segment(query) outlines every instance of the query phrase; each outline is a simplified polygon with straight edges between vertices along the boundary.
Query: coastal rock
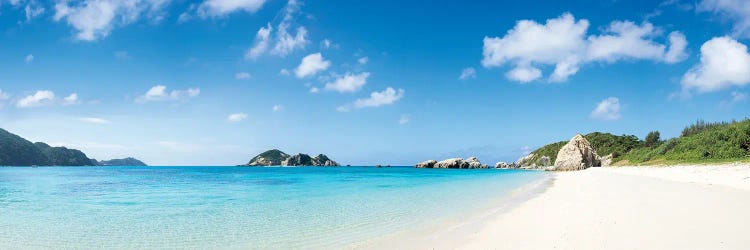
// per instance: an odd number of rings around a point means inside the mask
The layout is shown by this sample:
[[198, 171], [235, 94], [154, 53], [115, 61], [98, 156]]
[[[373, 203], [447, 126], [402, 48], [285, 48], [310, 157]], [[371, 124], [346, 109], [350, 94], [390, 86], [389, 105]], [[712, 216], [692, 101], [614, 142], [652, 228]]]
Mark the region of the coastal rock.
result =
[[531, 166], [532, 164], [532, 160], [535, 155], [532, 153], [529, 154], [518, 159], [515, 163], [519, 168], [522, 167]]
[[505, 162], [498, 162], [495, 164], [495, 168], [498, 169], [506, 169], [510, 168], [511, 165]]
[[283, 161], [287, 160], [291, 156], [277, 149], [273, 149], [264, 152], [251, 159], [247, 166], [281, 166]]
[[444, 160], [440, 161], [435, 164], [434, 168], [461, 168], [461, 167], [464, 163], [463, 159], [461, 158], [451, 158]]
[[421, 162], [416, 164], [415, 167], [418, 168], [434, 168], [437, 161], [435, 160], [426, 160], [428, 161]]
[[554, 166], [553, 170], [561, 171], [580, 170], [592, 167], [596, 167], [600, 166], [599, 157], [588, 141], [581, 135], [577, 134], [565, 145], [559, 150]]
[[536, 163], [538, 165], [536, 166], [541, 166], [545, 167], [547, 166], [551, 166], [551, 160], [549, 156], [543, 156], [539, 158]]
[[487, 165], [483, 165], [476, 157], [470, 157], [463, 162], [467, 163], [464, 165], [467, 165], [467, 168], [475, 169], [476, 168], [487, 168]]
[[599, 160], [601, 164], [602, 167], [611, 166], [611, 165], [613, 161], [613, 154], [609, 154], [609, 155], [602, 157]]
[[316, 164], [317, 162], [316, 166], [338, 166], [340, 165], [336, 162], [328, 158], [327, 156], [323, 154], [319, 154], [319, 155], [313, 158], [313, 160]]

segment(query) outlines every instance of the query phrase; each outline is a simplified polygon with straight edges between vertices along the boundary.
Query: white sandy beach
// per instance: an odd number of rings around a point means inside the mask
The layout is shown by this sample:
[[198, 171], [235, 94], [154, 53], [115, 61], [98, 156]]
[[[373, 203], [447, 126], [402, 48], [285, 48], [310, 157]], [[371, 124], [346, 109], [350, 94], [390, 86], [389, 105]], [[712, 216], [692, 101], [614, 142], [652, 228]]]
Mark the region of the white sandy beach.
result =
[[477, 216], [470, 220], [424, 231], [398, 235], [372, 244], [367, 248], [448, 249], [750, 249], [750, 238], [747, 234], [750, 223], [750, 165], [728, 165], [724, 166], [633, 167], [591, 168], [583, 171], [555, 173], [555, 180], [547, 189], [514, 207]]

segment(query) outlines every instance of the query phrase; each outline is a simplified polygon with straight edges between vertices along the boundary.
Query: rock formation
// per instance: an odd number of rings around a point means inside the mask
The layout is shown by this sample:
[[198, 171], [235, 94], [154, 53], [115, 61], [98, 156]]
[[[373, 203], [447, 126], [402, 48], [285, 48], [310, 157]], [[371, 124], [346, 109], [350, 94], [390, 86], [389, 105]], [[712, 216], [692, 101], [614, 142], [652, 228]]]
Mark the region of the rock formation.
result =
[[588, 141], [581, 135], [577, 134], [565, 145], [559, 151], [555, 162], [553, 170], [561, 171], [580, 170], [588, 168], [601, 166], [599, 159], [599, 157]]
[[436, 160], [426, 160], [428, 161], [421, 162], [415, 165], [416, 168], [434, 168], [434, 167], [437, 162]]
[[277, 149], [273, 149], [262, 153], [252, 159], [245, 166], [339, 166], [339, 164], [329, 158], [325, 155], [321, 154], [315, 157], [311, 157], [306, 154], [298, 154], [291, 156]]
[[461, 158], [452, 158], [443, 160], [438, 162], [434, 160], [430, 160], [418, 163], [414, 166], [417, 168], [457, 168], [466, 169], [485, 168], [489, 168], [489, 166], [480, 162], [476, 157], [470, 157], [465, 160]]
[[498, 162], [495, 164], [495, 168], [500, 169], [506, 169], [511, 168], [511, 165], [505, 162]]
[[613, 154], [609, 154], [609, 155], [602, 157], [599, 160], [601, 164], [602, 167], [611, 166], [613, 159]]

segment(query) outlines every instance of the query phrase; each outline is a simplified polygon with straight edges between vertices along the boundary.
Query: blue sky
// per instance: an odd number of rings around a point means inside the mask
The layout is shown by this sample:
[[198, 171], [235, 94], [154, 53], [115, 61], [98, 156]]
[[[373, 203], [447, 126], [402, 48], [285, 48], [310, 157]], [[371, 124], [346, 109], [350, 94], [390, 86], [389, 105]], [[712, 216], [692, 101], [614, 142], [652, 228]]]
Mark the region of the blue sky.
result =
[[582, 133], [597, 131], [644, 136], [650, 130], [660, 130], [663, 137], [677, 137], [682, 127], [699, 118], [712, 121], [747, 118], [750, 75], [750, 2], [741, 0], [655, 1], [398, 1], [152, 0], [104, 0], [70, 1], [0, 0], [0, 126], [31, 140], [80, 149], [97, 159], [133, 156], [153, 165], [239, 165], [265, 149], [278, 148], [288, 153], [324, 153], [343, 164], [410, 164], [427, 159], [478, 156], [484, 163], [515, 160], [530, 149]]

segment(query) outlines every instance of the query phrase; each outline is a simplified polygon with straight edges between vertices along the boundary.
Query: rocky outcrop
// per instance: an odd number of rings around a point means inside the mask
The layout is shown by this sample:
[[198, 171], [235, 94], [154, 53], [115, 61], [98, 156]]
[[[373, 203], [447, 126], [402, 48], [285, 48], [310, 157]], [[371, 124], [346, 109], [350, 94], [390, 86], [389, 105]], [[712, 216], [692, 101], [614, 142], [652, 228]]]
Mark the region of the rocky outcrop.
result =
[[147, 164], [137, 159], [130, 157], [126, 157], [128, 158], [118, 159], [114, 159], [102, 161], [98, 161], [95, 159], [91, 159], [92, 163], [93, 163], [98, 166], [147, 166]]
[[599, 157], [588, 141], [581, 135], [577, 134], [565, 145], [561, 148], [557, 155], [553, 170], [560, 171], [580, 170], [588, 168], [601, 166], [599, 159]]
[[414, 166], [417, 168], [449, 168], [466, 169], [470, 169], [489, 168], [488, 164], [483, 164], [475, 157], [470, 157], [465, 160], [461, 158], [452, 158], [443, 160], [438, 162], [434, 160], [430, 160], [418, 163]]
[[437, 162], [436, 160], [426, 160], [428, 161], [421, 162], [415, 165], [416, 168], [434, 168]]
[[498, 162], [495, 164], [495, 168], [498, 169], [508, 169], [513, 167], [512, 165], [505, 162]]
[[609, 155], [601, 157], [600, 158], [599, 160], [602, 167], [604, 167], [611, 166], [613, 161], [613, 154], [609, 154]]
[[298, 154], [291, 156], [277, 149], [273, 149], [262, 153], [252, 159], [246, 166], [338, 166], [340, 165], [323, 154], [320, 154], [314, 158], [306, 154]]

